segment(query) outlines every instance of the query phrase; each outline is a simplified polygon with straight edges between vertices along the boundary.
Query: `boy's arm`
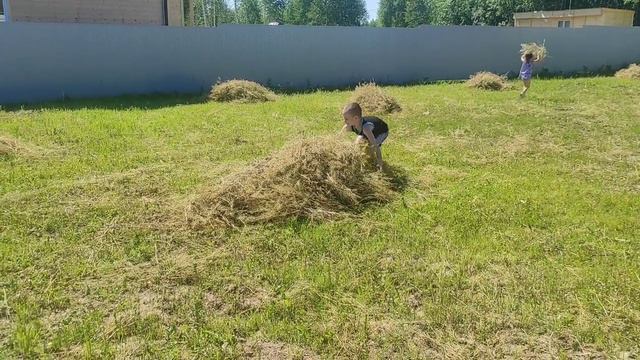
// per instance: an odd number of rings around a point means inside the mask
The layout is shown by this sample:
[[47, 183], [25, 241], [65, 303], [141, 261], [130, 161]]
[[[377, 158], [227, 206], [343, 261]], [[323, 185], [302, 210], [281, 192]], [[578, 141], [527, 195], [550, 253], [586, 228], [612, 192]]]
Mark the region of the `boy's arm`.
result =
[[364, 126], [363, 131], [369, 141], [369, 145], [372, 152], [375, 155], [378, 169], [382, 170], [383, 163], [382, 162], [382, 157], [380, 149], [376, 142], [375, 137], [370, 127], [365, 127]]

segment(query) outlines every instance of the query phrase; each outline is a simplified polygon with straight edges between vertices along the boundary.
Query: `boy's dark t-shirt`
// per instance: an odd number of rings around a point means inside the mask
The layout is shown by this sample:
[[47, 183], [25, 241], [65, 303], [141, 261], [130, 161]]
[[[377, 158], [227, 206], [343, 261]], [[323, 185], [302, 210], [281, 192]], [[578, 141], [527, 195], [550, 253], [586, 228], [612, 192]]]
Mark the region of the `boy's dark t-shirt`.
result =
[[373, 116], [362, 117], [361, 129], [359, 130], [352, 126], [351, 130], [358, 135], [366, 137], [363, 131], [365, 124], [369, 123], [373, 125], [373, 131], [372, 129], [373, 134], [376, 138], [380, 135], [388, 132], [388, 125], [381, 119], [377, 117]]

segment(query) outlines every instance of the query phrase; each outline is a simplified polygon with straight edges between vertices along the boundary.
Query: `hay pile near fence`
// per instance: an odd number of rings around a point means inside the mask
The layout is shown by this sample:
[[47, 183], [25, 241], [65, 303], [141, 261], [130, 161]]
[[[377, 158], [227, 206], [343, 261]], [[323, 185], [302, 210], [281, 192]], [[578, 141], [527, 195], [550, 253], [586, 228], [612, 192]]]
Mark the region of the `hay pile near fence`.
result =
[[534, 42], [535, 43], [527, 43], [521, 44], [521, 49], [520, 51], [521, 55], [532, 54], [534, 60], [537, 59], [540, 61], [544, 60], [548, 55], [547, 50], [544, 44], [540, 45]]
[[210, 100], [218, 102], [238, 102], [247, 103], [273, 101], [277, 98], [275, 93], [263, 86], [257, 83], [245, 80], [231, 80], [229, 81], [214, 85], [209, 95]]
[[187, 220], [193, 228], [235, 227], [250, 224], [285, 221], [291, 219], [307, 219], [313, 221], [333, 219], [358, 211], [367, 203], [389, 201], [394, 193], [393, 186], [390, 179], [381, 172], [377, 172], [370, 159], [360, 146], [333, 137], [323, 137], [299, 141], [285, 147], [263, 160], [249, 165], [242, 170], [225, 178], [218, 184], [204, 189], [189, 205], [186, 212]]
[[616, 72], [615, 76], [618, 78], [625, 79], [635, 79], [640, 80], [640, 65], [635, 64], [631, 64], [630, 66], [624, 69], [622, 69]]
[[368, 83], [357, 86], [352, 97], [352, 101], [358, 103], [362, 108], [365, 114], [386, 114], [401, 111], [402, 109], [397, 100], [388, 94], [374, 83]]
[[499, 91], [511, 88], [510, 84], [507, 81], [506, 77], [502, 76], [489, 72], [479, 72], [472, 75], [466, 83], [466, 86], [480, 89], [489, 90]]

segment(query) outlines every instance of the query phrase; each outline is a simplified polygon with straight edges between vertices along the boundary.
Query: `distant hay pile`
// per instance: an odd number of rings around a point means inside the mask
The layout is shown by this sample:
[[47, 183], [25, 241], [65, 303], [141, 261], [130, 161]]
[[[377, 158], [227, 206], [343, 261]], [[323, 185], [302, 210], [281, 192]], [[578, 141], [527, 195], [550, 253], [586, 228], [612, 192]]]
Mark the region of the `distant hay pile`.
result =
[[379, 87], [374, 83], [368, 83], [366, 84], [362, 84], [356, 87], [352, 100], [360, 105], [365, 113], [370, 114], [385, 114], [402, 111], [402, 108], [395, 98], [387, 94]]
[[640, 80], [640, 65], [635, 64], [631, 64], [628, 68], [622, 69], [616, 72], [615, 76], [618, 78], [625, 79], [635, 79]]
[[272, 91], [257, 83], [245, 80], [232, 80], [214, 85], [209, 95], [210, 100], [218, 102], [235, 102], [248, 103], [274, 101], [277, 97]]
[[537, 59], [540, 61], [544, 60], [548, 55], [546, 47], [544, 45], [540, 45], [534, 42], [535, 43], [527, 43], [521, 44], [521, 49], [520, 51], [521, 55], [529, 54], [533, 54], [533, 59]]
[[336, 218], [358, 210], [366, 203], [389, 201], [394, 193], [390, 179], [380, 172], [375, 171], [373, 164], [359, 146], [331, 137], [322, 137], [299, 141], [285, 147], [265, 159], [249, 165], [245, 169], [230, 175], [218, 184], [206, 189], [189, 204], [186, 214], [188, 221], [193, 228], [222, 227], [235, 227], [251, 224], [271, 222], [280, 222], [290, 219], [304, 219], [316, 221]]
[[487, 90], [499, 91], [511, 88], [505, 77], [489, 72], [479, 72], [472, 75], [466, 83], [467, 86], [470, 87]]
[[7, 156], [20, 154], [24, 154], [28, 155], [34, 153], [31, 149], [17, 140], [7, 136], [0, 136], [0, 156]]

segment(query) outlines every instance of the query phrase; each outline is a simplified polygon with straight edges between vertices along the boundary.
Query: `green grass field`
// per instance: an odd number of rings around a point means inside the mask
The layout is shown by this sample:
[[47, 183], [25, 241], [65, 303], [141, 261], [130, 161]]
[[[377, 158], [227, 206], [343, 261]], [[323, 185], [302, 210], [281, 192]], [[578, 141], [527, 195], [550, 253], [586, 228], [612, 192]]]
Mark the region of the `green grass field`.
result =
[[384, 150], [385, 161], [406, 171], [408, 184], [392, 203], [372, 207], [350, 219], [318, 224], [301, 222], [198, 233], [180, 222], [189, 199], [203, 187], [216, 184], [224, 175], [297, 139], [337, 132], [341, 125], [340, 110], [351, 94], [341, 91], [282, 96], [277, 102], [262, 104], [211, 104], [192, 97], [136, 97], [68, 102], [0, 110], [0, 135], [20, 140], [22, 148], [0, 157], [0, 358], [313, 358], [587, 358], [640, 356], [640, 83], [609, 78], [535, 81], [527, 99], [518, 99], [517, 91], [485, 92], [454, 84], [386, 88], [405, 107], [403, 112], [386, 117], [392, 131]]

